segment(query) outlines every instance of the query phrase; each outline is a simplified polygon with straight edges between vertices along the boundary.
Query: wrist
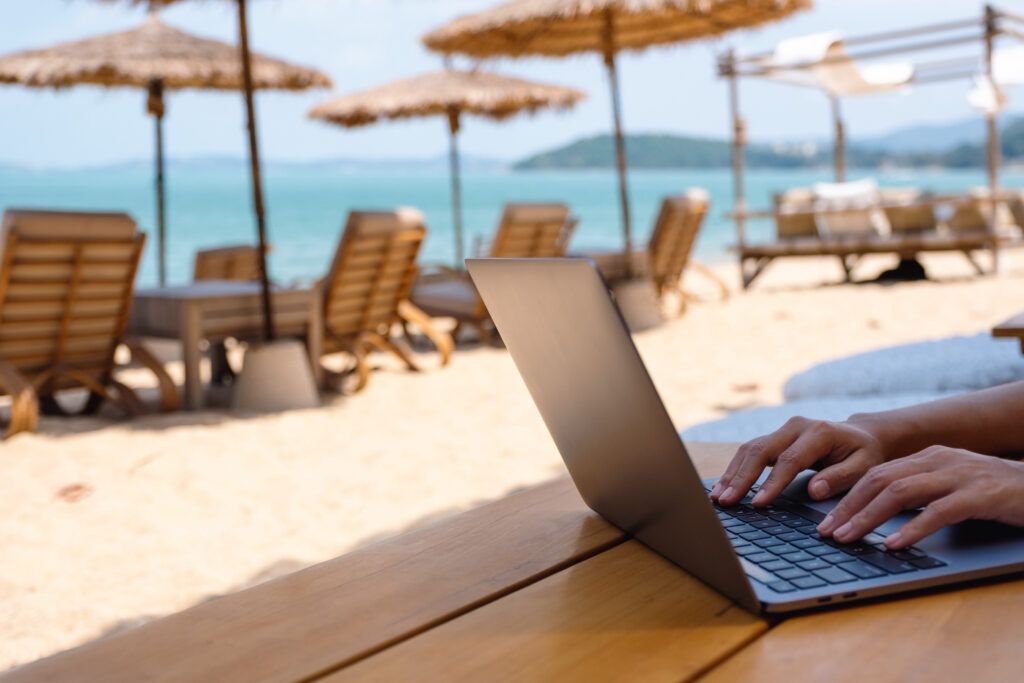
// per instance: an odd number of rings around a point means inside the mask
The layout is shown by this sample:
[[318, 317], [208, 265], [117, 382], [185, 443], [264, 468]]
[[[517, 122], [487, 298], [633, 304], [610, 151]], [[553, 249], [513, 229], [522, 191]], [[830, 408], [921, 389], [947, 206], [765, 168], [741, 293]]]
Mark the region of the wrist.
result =
[[893, 460], [911, 453], [917, 450], [911, 443], [913, 433], [906, 421], [894, 419], [884, 411], [877, 413], [859, 413], [849, 416], [846, 421], [850, 425], [866, 433], [877, 441], [883, 457], [885, 461]]

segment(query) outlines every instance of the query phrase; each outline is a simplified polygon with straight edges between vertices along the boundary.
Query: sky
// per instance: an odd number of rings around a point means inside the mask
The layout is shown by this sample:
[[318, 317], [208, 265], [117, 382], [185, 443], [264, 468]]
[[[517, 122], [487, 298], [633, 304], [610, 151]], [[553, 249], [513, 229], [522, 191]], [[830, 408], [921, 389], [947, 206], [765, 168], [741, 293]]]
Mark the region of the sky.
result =
[[[262, 92], [256, 98], [262, 156], [265, 160], [297, 162], [332, 159], [424, 159], [442, 156], [447, 150], [447, 123], [440, 118], [380, 123], [360, 129], [343, 129], [306, 118], [307, 110], [331, 97], [442, 68], [441, 58], [420, 45], [418, 36], [458, 16], [492, 7], [497, 0], [253, 0], [250, 4], [250, 43], [256, 51], [320, 69], [332, 78], [335, 89], [297, 93]], [[725, 138], [730, 130], [726, 84], [715, 75], [715, 57], [729, 47], [748, 53], [769, 50], [781, 39], [838, 28], [847, 36], [980, 16], [983, 3], [972, 0], [817, 0], [814, 8], [758, 29], [733, 33], [723, 38], [623, 54], [619, 61], [625, 131], [629, 133], [658, 132]], [[153, 122], [145, 113], [145, 94], [138, 90], [77, 87], [58, 92], [0, 85], [0, 162], [41, 168], [91, 166], [152, 158]], [[576, 87], [590, 96], [570, 112], [544, 112], [499, 123], [466, 117], [459, 142], [464, 155], [510, 160], [612, 129], [606, 72], [597, 54], [558, 58], [485, 61], [483, 68], [514, 76]], [[134, 27], [145, 18], [145, 9], [94, 0], [6, 1], [4, 22], [0, 22], [0, 54], [36, 48]], [[166, 155], [175, 158], [218, 156], [244, 158], [245, 140], [242, 97], [234, 93], [181, 91], [168, 94], [165, 124]], [[843, 102], [848, 137], [868, 137], [915, 124], [955, 122], [976, 115], [965, 100], [966, 81], [919, 87], [908, 93], [877, 95]], [[826, 139], [831, 133], [828, 99], [819, 92], [747, 79], [740, 84], [740, 102], [751, 139], [765, 141]], [[197, 1], [179, 3], [160, 14], [167, 23], [199, 35], [232, 42], [237, 41], [237, 18], [233, 2]], [[1024, 0], [1001, 3], [1007, 10], [1024, 11]], [[456, 59], [456, 66], [473, 66], [472, 61]], [[1010, 111], [1024, 111], [1024, 106], [1011, 103]]]

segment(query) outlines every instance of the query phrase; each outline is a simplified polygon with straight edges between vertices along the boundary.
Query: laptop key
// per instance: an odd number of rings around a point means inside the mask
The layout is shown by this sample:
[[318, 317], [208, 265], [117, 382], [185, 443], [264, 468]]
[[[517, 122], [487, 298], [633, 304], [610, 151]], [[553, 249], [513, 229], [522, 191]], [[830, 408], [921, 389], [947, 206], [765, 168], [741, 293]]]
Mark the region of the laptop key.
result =
[[862, 579], [874, 578], [888, 575], [884, 571], [874, 566], [858, 560], [846, 556], [848, 561], [838, 565], [844, 570]]
[[741, 526], [745, 526], [745, 523], [738, 519], [726, 515], [725, 517], [720, 517], [723, 527], [727, 528], [731, 528]]
[[830, 553], [819, 557], [821, 559], [832, 564], [837, 564], [853, 560], [850, 556], [840, 552], [836, 552], [834, 550]]
[[819, 557], [825, 555], [833, 553], [834, 549], [828, 546], [823, 544], [812, 546], [805, 548], [806, 552]]
[[777, 536], [780, 539], [784, 541], [791, 542], [799, 540], [805, 538], [804, 534], [791, 530], [790, 530], [785, 533]]
[[802, 549], [812, 547], [817, 547], [821, 545], [821, 541], [816, 538], [812, 538], [802, 537], [802, 540], [797, 540], [792, 542], [793, 545]]
[[879, 554], [874, 549], [866, 545], [855, 543], [853, 544], [838, 544], [839, 550], [850, 555], [857, 556], [875, 554]]
[[768, 547], [764, 549], [776, 555], [783, 555], [801, 551], [800, 549], [785, 543], [781, 543], [781, 544]]
[[771, 537], [761, 539], [757, 539], [753, 541], [754, 544], [767, 550], [781, 545], [784, 546], [789, 546], [785, 542], [780, 540], [776, 537]]
[[812, 575], [804, 577], [791, 579], [791, 582], [799, 588], [804, 589], [812, 588], [826, 585], [825, 581]]
[[814, 571], [814, 575], [832, 584], [842, 583], [855, 580], [855, 576], [845, 571], [840, 567], [829, 567], [825, 569]]
[[778, 580], [767, 584], [769, 588], [777, 592], [782, 593], [790, 592], [795, 590], [795, 586], [787, 581], [782, 580]]
[[752, 544], [747, 544], [740, 546], [735, 546], [734, 548], [736, 553], [741, 556], [747, 556], [749, 555], [763, 552], [762, 549]]
[[798, 520], [804, 521], [796, 515], [792, 513], [780, 510], [769, 513], [770, 518], [779, 522], [793, 521]]
[[890, 554], [898, 559], [906, 561], [912, 561], [915, 559], [927, 557], [927, 555], [922, 551], [912, 548], [891, 552]]
[[943, 566], [947, 564], [933, 557], [921, 557], [909, 560], [910, 564], [918, 568], [923, 569], [933, 568]]
[[803, 551], [799, 551], [782, 555], [782, 558], [788, 561], [793, 562], [799, 562], [808, 561], [814, 559], [813, 556]]
[[782, 525], [777, 525], [775, 526], [762, 528], [761, 530], [766, 533], [776, 536], [789, 533], [790, 529]]
[[800, 568], [809, 571], [814, 571], [827, 569], [831, 567], [830, 564], [818, 558], [797, 563]]
[[795, 568], [778, 570], [775, 572], [778, 577], [789, 580], [809, 576], [809, 573], [802, 569], [794, 567]]
[[781, 570], [794, 568], [792, 564], [781, 559], [777, 559], [773, 561], [762, 563], [760, 566], [765, 569], [772, 572], [777, 573]]
[[776, 559], [776, 556], [770, 553], [764, 552], [760, 552], [744, 556], [748, 561], [760, 564], [764, 562], [768, 562]]
[[769, 535], [764, 533], [758, 529], [754, 531], [741, 533], [739, 535], [746, 540], [753, 541], [759, 539], [769, 538]]
[[776, 522], [770, 519], [760, 519], [750, 523], [751, 526], [757, 528], [771, 527], [776, 526]]
[[904, 573], [916, 570], [918, 568], [909, 563], [890, 556], [886, 554], [872, 551], [873, 552], [861, 555], [859, 558], [890, 573]]

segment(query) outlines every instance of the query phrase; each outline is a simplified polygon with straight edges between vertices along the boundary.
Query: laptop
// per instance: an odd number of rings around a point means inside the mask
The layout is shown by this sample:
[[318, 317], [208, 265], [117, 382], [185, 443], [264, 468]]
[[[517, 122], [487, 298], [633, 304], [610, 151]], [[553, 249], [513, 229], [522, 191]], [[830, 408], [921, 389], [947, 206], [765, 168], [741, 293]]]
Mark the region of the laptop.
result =
[[[468, 270], [560, 453], [584, 502], [602, 517], [751, 612], [782, 613], [929, 588], [1024, 570], [1024, 530], [989, 522], [971, 521], [949, 526], [907, 549], [887, 552], [881, 540], [913, 516], [903, 513], [857, 542], [844, 545], [818, 536], [814, 528], [837, 501], [815, 502], [805, 494], [808, 471], [799, 476], [769, 508], [752, 508], [749, 495], [738, 506], [716, 506], [708, 495], [714, 479], [701, 481], [640, 357], [613, 297], [592, 261], [585, 259], [466, 259]], [[679, 363], [700, 362], [686, 354], [685, 344], [679, 350]]]

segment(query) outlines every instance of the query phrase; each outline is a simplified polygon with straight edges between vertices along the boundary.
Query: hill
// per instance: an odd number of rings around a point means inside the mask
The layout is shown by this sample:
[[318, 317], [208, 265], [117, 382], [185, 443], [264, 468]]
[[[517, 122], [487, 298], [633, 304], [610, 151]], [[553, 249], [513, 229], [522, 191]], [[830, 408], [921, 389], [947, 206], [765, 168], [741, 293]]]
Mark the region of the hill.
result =
[[[659, 134], [639, 134], [626, 137], [626, 153], [628, 165], [635, 168], [725, 168], [731, 165], [731, 145], [726, 140]], [[895, 150], [861, 144], [852, 145], [847, 151], [847, 164], [852, 167], [871, 168], [885, 165], [908, 167], [942, 166], [959, 168], [985, 166], [984, 141], [966, 143], [951, 135], [948, 146], [936, 148], [933, 143], [920, 148]], [[513, 166], [517, 170], [603, 168], [614, 167], [613, 138], [609, 135], [600, 135], [575, 141], [568, 145], [523, 159]], [[830, 145], [777, 145], [753, 144], [745, 148], [745, 161], [750, 167], [795, 168], [824, 166], [833, 163]], [[1004, 159], [1024, 159], [1024, 117], [1010, 120], [1001, 131], [1001, 148]]]

